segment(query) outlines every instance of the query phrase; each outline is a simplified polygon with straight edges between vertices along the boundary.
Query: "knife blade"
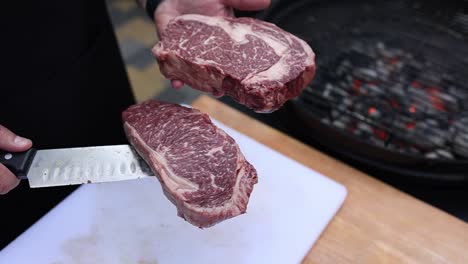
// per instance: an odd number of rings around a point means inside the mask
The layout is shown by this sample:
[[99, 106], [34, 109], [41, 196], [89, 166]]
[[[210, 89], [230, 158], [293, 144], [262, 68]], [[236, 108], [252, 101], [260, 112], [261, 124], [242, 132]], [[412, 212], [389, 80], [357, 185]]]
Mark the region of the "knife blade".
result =
[[0, 151], [0, 162], [8, 168], [20, 179], [27, 179], [31, 188], [58, 186], [130, 180], [152, 176], [155, 176], [146, 163], [130, 145], [114, 145], [110, 146], [80, 147], [76, 148], [48, 149], [41, 150], [31, 149], [25, 152], [16, 153], [10, 152]]

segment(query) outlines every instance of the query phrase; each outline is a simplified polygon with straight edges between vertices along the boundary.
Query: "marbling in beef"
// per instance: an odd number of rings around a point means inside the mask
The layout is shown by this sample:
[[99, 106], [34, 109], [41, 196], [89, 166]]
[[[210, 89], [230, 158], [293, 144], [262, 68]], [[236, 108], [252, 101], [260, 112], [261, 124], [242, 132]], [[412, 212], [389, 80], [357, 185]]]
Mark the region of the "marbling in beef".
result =
[[150, 166], [157, 176], [168, 199], [177, 206], [179, 216], [199, 227], [208, 227], [227, 219], [245, 213], [250, 195], [257, 180], [257, 174], [254, 168], [244, 157], [234, 139], [213, 124], [208, 116], [195, 109], [185, 107], [175, 104], [166, 103], [153, 100], [149, 100], [132, 106], [123, 112], [124, 128], [128, 139], [142, 157]]
[[238, 102], [258, 112], [271, 112], [277, 110], [288, 100], [299, 95], [302, 91], [312, 80], [315, 74], [315, 56], [311, 48], [306, 42], [270, 23], [251, 18], [212, 17], [192, 14], [177, 17], [170, 22], [162, 35], [161, 41], [152, 49], [164, 76], [170, 79], [178, 79], [199, 90], [212, 93], [216, 96], [228, 95]]

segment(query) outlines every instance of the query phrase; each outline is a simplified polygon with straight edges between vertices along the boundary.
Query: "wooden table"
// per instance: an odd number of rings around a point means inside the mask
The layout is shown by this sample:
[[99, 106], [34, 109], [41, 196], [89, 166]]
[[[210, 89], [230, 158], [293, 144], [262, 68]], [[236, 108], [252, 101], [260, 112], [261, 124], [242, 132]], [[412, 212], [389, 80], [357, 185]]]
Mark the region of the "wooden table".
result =
[[468, 224], [434, 207], [414, 198], [308, 146], [221, 103], [206, 96], [200, 96], [191, 105], [227, 125], [327, 176], [346, 186], [348, 190], [348, 195], [342, 207], [320, 238], [304, 259], [304, 263], [423, 263], [468, 263]]

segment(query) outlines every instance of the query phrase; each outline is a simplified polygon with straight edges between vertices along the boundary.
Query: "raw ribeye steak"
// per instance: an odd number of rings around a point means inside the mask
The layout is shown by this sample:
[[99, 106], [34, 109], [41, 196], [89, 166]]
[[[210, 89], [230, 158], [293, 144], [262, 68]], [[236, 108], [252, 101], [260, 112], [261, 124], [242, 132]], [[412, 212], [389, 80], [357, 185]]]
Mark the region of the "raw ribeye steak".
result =
[[201, 227], [208, 227], [226, 219], [245, 213], [253, 187], [257, 182], [257, 174], [254, 168], [244, 157], [234, 139], [213, 124], [208, 116], [195, 109], [184, 107], [179, 105], [161, 102], [154, 100], [149, 100], [142, 103], [131, 106], [123, 112], [124, 129], [129, 141], [157, 175], [166, 196], [178, 208], [178, 215], [194, 225]]
[[153, 52], [160, 66], [160, 70], [165, 77], [174, 80], [181, 80], [193, 88], [220, 96], [227, 95], [257, 112], [271, 112], [277, 110], [288, 100], [299, 95], [304, 88], [311, 82], [315, 74], [315, 56], [312, 50], [306, 42], [270, 23], [251, 18], [210, 17], [200, 15], [190, 14], [176, 17], [168, 25], [162, 35], [161, 41], [153, 47]]

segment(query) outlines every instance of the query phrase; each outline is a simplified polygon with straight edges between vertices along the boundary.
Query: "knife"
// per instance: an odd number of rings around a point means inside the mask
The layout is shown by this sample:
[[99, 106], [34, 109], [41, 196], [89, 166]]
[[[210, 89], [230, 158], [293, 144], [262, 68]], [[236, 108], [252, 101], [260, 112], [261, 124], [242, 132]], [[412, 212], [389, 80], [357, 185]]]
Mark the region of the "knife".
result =
[[154, 174], [143, 159], [139, 155], [131, 145], [114, 145], [112, 146], [103, 146], [38, 150], [34, 149], [29, 149], [28, 151], [15, 153], [11, 152], [0, 151], [0, 162], [15, 174], [20, 179], [27, 179], [31, 188], [69, 185], [130, 180], [152, 176], [154, 176]]

